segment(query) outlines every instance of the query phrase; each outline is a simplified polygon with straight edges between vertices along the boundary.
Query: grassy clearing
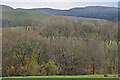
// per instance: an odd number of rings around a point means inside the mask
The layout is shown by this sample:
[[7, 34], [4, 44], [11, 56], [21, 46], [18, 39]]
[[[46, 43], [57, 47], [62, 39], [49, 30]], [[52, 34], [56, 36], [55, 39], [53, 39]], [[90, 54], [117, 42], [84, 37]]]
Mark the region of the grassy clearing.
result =
[[104, 75], [80, 75], [76, 76], [33, 76], [19, 77], [3, 77], [2, 80], [119, 80], [118, 77], [118, 75], [108, 75], [108, 77], [104, 77]]
[[51, 17], [51, 15], [45, 14], [39, 12], [27, 11], [19, 11], [14, 10], [10, 11], [3, 11], [2, 14], [2, 18], [5, 19], [14, 20], [18, 20], [31, 19], [35, 20], [44, 19]]
[[4, 78], [1, 80], [120, 80], [117, 78]]
[[[104, 75], [72, 75], [70, 76], [31, 76], [21, 77], [23, 76], [16, 77], [12, 76], [14, 77], [3, 77], [6, 78], [105, 78]], [[118, 77], [118, 75], [108, 75], [108, 78], [113, 78]], [[106, 78], [107, 78], [107, 77], [106, 76]]]
[[[28, 19], [37, 20], [41, 20], [51, 18], [52, 17], [53, 18], [57, 15], [50, 15], [39, 12], [35, 11], [19, 11], [13, 10], [11, 11], [2, 11], [2, 13], [0, 13], [1, 16], [2, 14], [2, 19], [14, 20], [12, 21], [17, 20], [23, 20]], [[102, 19], [89, 18], [81, 17], [70, 17], [70, 18], [75, 19], [78, 18], [76, 19], [81, 20], [94, 21], [102, 21]], [[67, 15], [66, 17], [68, 18]], [[60, 16], [59, 15], [59, 17], [60, 17]], [[64, 15], [64, 17], [65, 17], [65, 16]]]
[[91, 21], [106, 21], [108, 20], [102, 19], [90, 18], [81, 17], [77, 17], [78, 20], [82, 20]]

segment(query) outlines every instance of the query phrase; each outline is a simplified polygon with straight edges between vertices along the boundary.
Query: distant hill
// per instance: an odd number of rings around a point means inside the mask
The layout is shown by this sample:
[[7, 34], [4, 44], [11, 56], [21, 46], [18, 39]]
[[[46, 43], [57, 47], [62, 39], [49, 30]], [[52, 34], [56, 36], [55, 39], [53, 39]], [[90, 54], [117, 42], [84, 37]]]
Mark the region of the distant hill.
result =
[[46, 14], [55, 15], [71, 16], [79, 17], [94, 18], [100, 19], [104, 19], [112, 21], [117, 21], [118, 19], [118, 8], [113, 7], [109, 7], [97, 6], [87, 6], [89, 7], [79, 8], [74, 8], [67, 10], [52, 9], [50, 8], [40, 8], [26, 9], [19, 8], [15, 10], [21, 10], [34, 11], [38, 11]]
[[[31, 18], [35, 18], [35, 15], [37, 19], [38, 18], [40, 17], [37, 17], [37, 15], [41, 15], [43, 12], [45, 16], [46, 15], [56, 15], [69, 16], [80, 17], [89, 18], [104, 19], [112, 21], [117, 21], [118, 19], [118, 8], [112, 7], [95, 6], [90, 6], [81, 8], [77, 7], [79, 8], [74, 8], [67, 10], [52, 9], [50, 8], [41, 8], [25, 9], [19, 8], [15, 9], [11, 7], [4, 5], [0, 5], [0, 9], [1, 7], [4, 14], [4, 11], [8, 11], [11, 13], [7, 15], [9, 16], [9, 17], [15, 13], [16, 17], [18, 17], [17, 14], [19, 14], [19, 17], [20, 19], [21, 17], [23, 18], [27, 17], [25, 16], [26, 17], [22, 17], [26, 14], [27, 13], [28, 13], [27, 18], [28, 17], [29, 17], [28, 15], [32, 15], [33, 12], [34, 16]], [[28, 11], [32, 11], [32, 13], [27, 12]], [[8, 16], [4, 16], [3, 14], [3, 18], [6, 17]], [[21, 12], [21, 10], [23, 11], [27, 11], [25, 12]], [[23, 16], [21, 16], [20, 15], [21, 15], [24, 14]], [[39, 14], [39, 12], [40, 12], [42, 13]], [[23, 13], [21, 14], [18, 13]], [[5, 14], [7, 14], [6, 12]], [[13, 12], [10, 12], [11, 11]]]
[[25, 11], [17, 10], [11, 7], [4, 5], [0, 5], [0, 6], [2, 9], [2, 19], [14, 20], [18, 20], [31, 19], [35, 20], [47, 18], [51, 16], [52, 15], [45, 14], [40, 12], [32, 11]]
[[[52, 17], [54, 17], [52, 16], [56, 17], [55, 14], [58, 14], [59, 11], [60, 13], [64, 10], [57, 10], [48, 8], [44, 8], [32, 9], [19, 9], [21, 8], [17, 9], [14, 9], [11, 7], [4, 5], [0, 5], [3, 9], [2, 12], [2, 19], [11, 20], [11, 21], [22, 20], [29, 19], [36, 20], [40, 20]], [[80, 17], [72, 16], [74, 17], [70, 16], [72, 17], [69, 16], [69, 18], [74, 18], [86, 20], [98, 20], [100, 19], [88, 18]]]
[[45, 19], [47, 19], [53, 17], [52, 15], [45, 14], [40, 12], [32, 11], [26, 11], [16, 10], [8, 6], [2, 5], [0, 5], [1, 9], [2, 7], [2, 12], [0, 12], [0, 15], [2, 14], [2, 16], [0, 16], [0, 21], [1, 19], [2, 21], [2, 27], [7, 27], [5, 26], [14, 27], [21, 26], [21, 23], [24, 23], [22, 22], [27, 20], [30, 21], [28, 20], [36, 21], [41, 21]]
[[8, 11], [2, 11], [2, 27], [6, 27], [7, 26], [12, 27], [23, 26], [20, 24], [27, 20], [28, 22], [29, 20], [31, 24], [32, 23], [31, 20], [34, 21], [41, 21], [52, 17], [52, 15], [45, 14], [40, 12], [28, 11], [23, 11], [12, 10]]
[[21, 20], [30, 19], [35, 20], [39, 20], [51, 17], [51, 15], [46, 14], [38, 12], [30, 11], [18, 11], [15, 10], [11, 11], [3, 11], [2, 13], [2, 17], [3, 19], [14, 20]]
[[[2, 12], [0, 12], [0, 15], [2, 14], [2, 16], [0, 16], [0, 19], [1, 21], [2, 19], [2, 26], [4, 27], [8, 26], [12, 27], [23, 26], [20, 24], [24, 24], [22, 23], [26, 21], [31, 21], [32, 19], [32, 21], [37, 23], [37, 21], [41, 21], [51, 18], [49, 19], [53, 18], [51, 19], [57, 18], [59, 19], [62, 15], [65, 19], [66, 18], [81, 20], [97, 21], [105, 21], [106, 18], [106, 20], [117, 21], [116, 18], [117, 20], [117, 13], [116, 15], [117, 11], [116, 13], [117, 8], [112, 8], [108, 9], [104, 8], [103, 10], [103, 7], [95, 7], [94, 6], [95, 10], [93, 10], [93, 7], [78, 8], [74, 8], [67, 10], [60, 10], [47, 8], [43, 8], [29, 9], [15, 9], [11, 7], [4, 5], [0, 5], [1, 9], [2, 7]], [[56, 15], [58, 16], [55, 16]]]
[[0, 9], [2, 9], [2, 11], [6, 11], [15, 10], [13, 8], [5, 5], [0, 5]]

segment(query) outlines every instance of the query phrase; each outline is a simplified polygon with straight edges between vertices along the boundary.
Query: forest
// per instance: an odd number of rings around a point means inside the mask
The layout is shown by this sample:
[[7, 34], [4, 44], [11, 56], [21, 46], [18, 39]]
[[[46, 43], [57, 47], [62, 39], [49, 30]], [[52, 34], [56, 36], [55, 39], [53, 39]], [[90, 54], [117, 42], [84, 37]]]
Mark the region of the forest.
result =
[[2, 18], [4, 28], [2, 30], [2, 76], [40, 76], [61, 75], [81, 75], [102, 74], [118, 74], [118, 46], [119, 42], [118, 37], [118, 22], [114, 22], [106, 20], [100, 20], [86, 19], [86, 20], [68, 16], [56, 16], [45, 14], [39, 12], [21, 11], [10, 11], [8, 14], [5, 10]]

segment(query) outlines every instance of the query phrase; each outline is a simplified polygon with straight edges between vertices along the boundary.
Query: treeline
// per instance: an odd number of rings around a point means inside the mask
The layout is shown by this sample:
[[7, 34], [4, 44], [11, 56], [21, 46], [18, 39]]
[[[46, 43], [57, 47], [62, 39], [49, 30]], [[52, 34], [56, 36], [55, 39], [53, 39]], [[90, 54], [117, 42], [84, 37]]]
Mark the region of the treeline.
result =
[[27, 11], [35, 11], [45, 13], [45, 14], [56, 15], [71, 16], [77, 17], [92, 18], [103, 19], [116, 22], [118, 21], [119, 8], [115, 7], [111, 7], [99, 6], [88, 6], [86, 7], [82, 7], [84, 8], [78, 7], [72, 8], [68, 10], [61, 10], [57, 9], [56, 11], [56, 9], [46, 8], [41, 8], [29, 9], [25, 9], [19, 8], [16, 10]]
[[3, 19], [1, 20], [2, 24], [2, 28], [14, 27], [23, 26], [31, 26], [33, 22], [32, 23], [32, 19], [28, 19], [20, 20], [11, 20], [7, 19]]
[[117, 23], [104, 21], [105, 22], [94, 22], [90, 21], [74, 20], [69, 18], [59, 17], [50, 19], [38, 22], [37, 24], [33, 26], [33, 24], [29, 25], [28, 22], [24, 22], [24, 27], [8, 28], [4, 28], [3, 31], [3, 39], [2, 37], [3, 45], [3, 61], [2, 70], [3, 76], [28, 76], [33, 75], [37, 76], [54, 75], [75, 75], [96, 74], [117, 74], [118, 72], [118, 62], [117, 43], [118, 45], [117, 32], [118, 28]]
[[72, 16], [81, 17], [87, 18], [90, 18], [103, 19], [116, 22], [118, 21], [118, 14], [117, 10], [114, 12], [105, 12], [107, 11], [103, 12], [73, 12], [69, 13], [71, 12], [65, 13], [59, 13], [61, 14], [58, 13], [57, 15]]

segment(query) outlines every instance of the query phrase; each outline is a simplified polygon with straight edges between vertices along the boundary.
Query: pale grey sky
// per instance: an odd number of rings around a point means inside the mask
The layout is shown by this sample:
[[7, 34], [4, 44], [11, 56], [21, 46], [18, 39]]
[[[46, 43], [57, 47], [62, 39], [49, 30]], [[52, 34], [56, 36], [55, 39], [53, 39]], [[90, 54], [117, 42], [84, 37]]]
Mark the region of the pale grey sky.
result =
[[119, 0], [3, 0], [0, 2], [119, 2]]
[[93, 6], [105, 6], [114, 7], [118, 7], [118, 4], [119, 0], [2, 0], [1, 3], [2, 4], [10, 6], [14, 8], [27, 8], [25, 9], [34, 8], [47, 8], [62, 9], [69, 9], [74, 7], [78, 7]]

